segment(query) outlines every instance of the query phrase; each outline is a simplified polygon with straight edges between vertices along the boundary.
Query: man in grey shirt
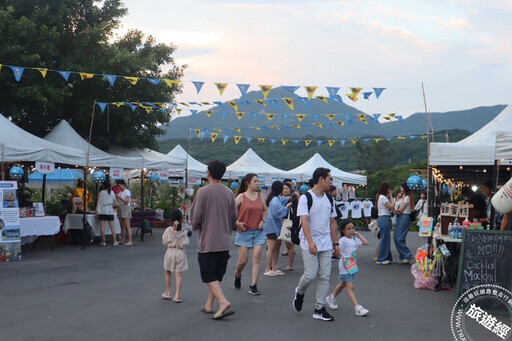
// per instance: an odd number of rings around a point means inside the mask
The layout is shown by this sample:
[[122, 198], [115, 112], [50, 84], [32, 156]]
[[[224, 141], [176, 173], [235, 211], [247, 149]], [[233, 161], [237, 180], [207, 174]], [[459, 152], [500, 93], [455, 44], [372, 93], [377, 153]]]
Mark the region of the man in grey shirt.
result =
[[202, 281], [208, 285], [209, 293], [207, 301], [201, 309], [204, 313], [213, 313], [213, 302], [215, 298], [219, 303], [219, 310], [214, 314], [213, 319], [221, 319], [234, 313], [233, 311], [228, 311], [231, 305], [224, 295], [220, 283], [225, 273], [229, 257], [230, 235], [235, 228], [237, 217], [237, 210], [233, 193], [229, 188], [221, 184], [221, 179], [225, 172], [227, 165], [217, 160], [213, 160], [208, 164], [207, 177], [209, 184], [197, 191], [191, 210], [191, 218], [193, 229], [199, 231], [198, 244], [198, 259]]

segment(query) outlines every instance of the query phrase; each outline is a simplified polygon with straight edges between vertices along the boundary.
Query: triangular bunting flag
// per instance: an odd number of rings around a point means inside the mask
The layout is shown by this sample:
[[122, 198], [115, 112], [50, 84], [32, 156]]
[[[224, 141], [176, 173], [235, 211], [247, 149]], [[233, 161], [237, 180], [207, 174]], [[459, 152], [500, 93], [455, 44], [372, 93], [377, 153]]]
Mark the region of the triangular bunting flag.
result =
[[236, 144], [238, 144], [240, 142], [241, 138], [241, 136], [234, 136], [235, 145]]
[[204, 112], [206, 113], [208, 118], [210, 118], [213, 112], [212, 110], [208, 110]]
[[238, 111], [238, 107], [236, 102], [234, 101], [228, 101], [227, 103], [233, 107], [235, 111]]
[[88, 79], [90, 79], [94, 77], [94, 75], [95, 74], [91, 73], [80, 72], [79, 74], [81, 78], [81, 80]]
[[16, 81], [19, 82], [24, 72], [24, 68], [22, 67], [14, 66], [10, 66], [11, 69], [14, 75]]
[[246, 140], [248, 144], [252, 141], [253, 138], [251, 137], [246, 137]]
[[200, 137], [201, 129], [195, 129], [195, 134], [196, 132], [198, 139]]
[[315, 125], [321, 128], [323, 128], [322, 124], [318, 122], [314, 122], [313, 125]]
[[218, 137], [218, 133], [211, 133], [211, 137], [212, 143], [215, 142], [216, 138]]
[[288, 141], [288, 139], [281, 139], [282, 144], [285, 145], [286, 145], [286, 144]]
[[242, 98], [244, 98], [250, 86], [250, 84], [238, 84], [238, 83], [236, 84], [240, 91], [242, 96]]
[[352, 93], [353, 94], [358, 95], [361, 91], [364, 88], [350, 87], [350, 89]]
[[224, 104], [222, 102], [218, 101], [214, 101], [213, 103], [218, 106], [224, 108]]
[[368, 121], [365, 119], [364, 119], [359, 120], [365, 124], [368, 124]]
[[314, 120], [314, 121], [318, 121], [319, 115], [320, 114], [312, 114], [312, 116]]
[[[118, 109], [121, 105], [122, 106], [126, 104], [123, 102], [112, 102], [111, 104], [117, 107]], [[140, 107], [145, 107], [140, 103], [135, 102], [133, 103]]]
[[369, 98], [373, 93], [374, 92], [363, 92], [363, 95], [364, 99], [368, 100]]
[[381, 138], [376, 138], [375, 141], [377, 143], [381, 141], [383, 139]]
[[283, 121], [287, 121], [291, 116], [292, 115], [285, 113], [287, 114], [283, 114], [282, 117]]
[[299, 122], [303, 122], [301, 121], [307, 116], [304, 114], [296, 114], [296, 115], [299, 120]]
[[176, 109], [178, 115], [180, 115], [182, 110], [183, 109]]
[[313, 141], [311, 140], [304, 140], [306, 147], [310, 145], [309, 144]]
[[264, 99], [266, 100], [269, 93], [272, 88], [272, 85], [259, 85], [260, 88], [262, 92]]
[[356, 144], [357, 143], [359, 139], [355, 138], [357, 139], [353, 139], [351, 140], [353, 144]]
[[353, 94], [353, 93], [351, 94], [346, 94], [346, 96], [352, 100], [352, 101], [357, 102], [358, 100], [357, 94]]
[[213, 105], [209, 102], [199, 102], [203, 105]]
[[342, 147], [345, 145], [346, 141], [347, 140], [341, 140], [339, 141]]
[[271, 143], [274, 144], [277, 140], [278, 139], [270, 139]]
[[159, 84], [161, 80], [159, 79], [146, 78], [148, 79], [146, 80], [152, 84], [157, 85]]
[[69, 78], [71, 73], [70, 71], [57, 71], [67, 82]]
[[324, 140], [317, 140], [317, 146], [319, 146], [325, 142]]
[[112, 75], [104, 74], [104, 78], [108, 81], [111, 86], [114, 86], [115, 80], [116, 82], [117, 77], [116, 75]]
[[333, 147], [331, 146], [337, 141], [335, 140], [328, 140], [329, 147]]
[[398, 136], [397, 139], [400, 140], [404, 140], [407, 139], [403, 136]]
[[124, 76], [123, 78], [129, 81], [131, 84], [135, 86], [137, 83], [139, 79], [138, 77], [132, 77]]
[[304, 104], [307, 108], [311, 108], [311, 106], [308, 99], [304, 97], [298, 97], [298, 100]]
[[177, 85], [181, 82], [179, 80], [163, 79], [166, 84], [170, 87], [171, 87], [172, 89], [173, 85]]
[[301, 87], [299, 86], [282, 86], [283, 89], [288, 91], [294, 93]]
[[328, 103], [328, 99], [324, 96], [317, 96], [315, 97], [325, 102], [326, 103]]
[[215, 128], [215, 130], [222, 133], [223, 131], [223, 130], [219, 128]]
[[275, 129], [280, 130], [280, 127], [277, 125], [273, 125], [269, 127]]
[[294, 110], [293, 99], [291, 98], [283, 98], [283, 100], [292, 111]]
[[234, 127], [233, 130], [238, 132], [241, 133], [242, 132], [240, 128], [238, 127]]
[[378, 120], [381, 115], [380, 113], [375, 113], [377, 114], [373, 114], [373, 120], [378, 123], [379, 122]]
[[192, 117], [195, 117], [197, 113], [198, 110], [189, 110], [191, 114]]
[[298, 143], [302, 140], [292, 140], [296, 145]]
[[236, 116], [237, 116], [239, 120], [241, 120], [245, 114], [245, 112], [236, 112]]
[[270, 122], [273, 118], [274, 118], [275, 114], [267, 113], [266, 116]]
[[395, 118], [396, 114], [397, 113], [390, 113], [388, 114], [391, 118]]
[[96, 104], [100, 107], [100, 108], [103, 113], [105, 109], [108, 104], [108, 103], [97, 102]]
[[229, 83], [214, 83], [216, 86], [221, 96], [223, 95], [223, 93], [225, 90], [228, 84]]
[[421, 135], [421, 139], [426, 139], [427, 137], [427, 135], [423, 135], [422, 137]]
[[280, 108], [278, 103], [277, 100], [273, 99], [269, 99], [271, 100], [266, 100], [270, 103], [277, 109], [279, 110]]
[[[41, 73], [42, 77], [45, 78], [47, 73], [48, 69], [44, 68], [34, 68], [37, 70]], [[0, 69], [1, 71], [1, 67]]]
[[196, 89], [196, 93], [199, 94], [200, 90], [201, 92], [202, 87], [204, 84], [204, 82], [196, 81], [192, 81], [192, 82]]
[[336, 123], [341, 126], [344, 126], [345, 124], [345, 122], [343, 121], [337, 121]]
[[312, 100], [311, 99], [313, 95], [317, 89], [317, 86], [306, 86], [304, 87], [306, 91], [308, 96], [308, 100]]
[[223, 140], [224, 143], [225, 145], [228, 140], [230, 136], [226, 135], [224, 135], [223, 138]]
[[404, 124], [405, 123], [403, 117], [404, 116], [398, 115], [395, 117], [398, 119], [400, 123]]
[[265, 140], [265, 138], [257, 138], [259, 142], [264, 142]]
[[358, 114], [358, 116], [360, 120], [361, 121], [362, 121], [366, 118], [366, 114]]
[[379, 98], [381, 94], [386, 88], [373, 88], [373, 89], [375, 93], [375, 95], [377, 99]]
[[127, 103], [129, 102], [125, 103], [131, 108], [132, 112], [134, 112], [136, 110], [137, 106], [131, 103]]
[[326, 115], [329, 119], [331, 122], [333, 119], [336, 115], [337, 114], [326, 114]]
[[258, 100], [255, 100], [256, 103], [266, 106], [266, 102], [265, 104], [264, 100], [256, 99]]
[[336, 96], [338, 93], [340, 89], [340, 87], [326, 87], [327, 90], [329, 95], [331, 98]]
[[383, 118], [389, 121], [392, 121], [392, 118], [389, 116], [386, 116]]
[[411, 139], [415, 139], [417, 136], [412, 135], [408, 137]]
[[363, 141], [365, 142], [367, 142], [371, 139], [367, 138], [364, 138]]
[[292, 127], [299, 129], [301, 129], [301, 125], [297, 124], [293, 124], [295, 125], [292, 125]]

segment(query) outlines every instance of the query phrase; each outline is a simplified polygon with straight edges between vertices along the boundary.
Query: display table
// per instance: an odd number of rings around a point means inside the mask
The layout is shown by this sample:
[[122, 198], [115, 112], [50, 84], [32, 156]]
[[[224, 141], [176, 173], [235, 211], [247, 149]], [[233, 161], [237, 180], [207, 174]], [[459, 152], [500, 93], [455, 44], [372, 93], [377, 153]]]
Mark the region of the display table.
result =
[[446, 274], [443, 279], [443, 281], [439, 281], [437, 286], [435, 290], [438, 291], [442, 289], [440, 288], [447, 287], [454, 288], [456, 284], [457, 280], [458, 269], [460, 253], [460, 245], [463, 239], [456, 238], [452, 238], [447, 235], [438, 235], [434, 237], [439, 241], [441, 241], [446, 244], [447, 247], [450, 252], [450, 256], [446, 258], [444, 262]]
[[60, 229], [60, 220], [58, 216], [46, 216], [42, 217], [34, 217], [20, 218], [20, 229], [21, 245], [33, 242], [35, 240], [40, 236], [50, 236], [59, 233]]
[[[83, 214], [67, 214], [64, 221], [63, 225], [63, 229], [66, 234], [69, 229], [83, 229], [83, 221], [82, 223]], [[100, 231], [99, 222], [95, 213], [93, 214], [86, 214], [85, 216], [87, 221], [91, 226], [95, 232], [96, 236], [100, 236]], [[114, 218], [114, 224], [116, 233], [119, 234], [121, 231], [120, 223], [117, 215], [115, 213]], [[105, 235], [111, 235], [111, 230], [107, 221], [105, 224]]]

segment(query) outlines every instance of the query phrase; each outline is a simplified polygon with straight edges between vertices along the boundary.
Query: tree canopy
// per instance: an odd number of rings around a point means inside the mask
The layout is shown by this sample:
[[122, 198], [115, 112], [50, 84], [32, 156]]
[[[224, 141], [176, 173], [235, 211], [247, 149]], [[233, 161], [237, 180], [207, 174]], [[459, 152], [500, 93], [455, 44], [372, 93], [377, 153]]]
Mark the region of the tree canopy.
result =
[[[127, 13], [120, 0], [95, 1], [91, 0], [7, 0], [0, 3], [0, 64], [5, 64], [0, 73], [0, 113], [11, 117], [18, 126], [38, 136], [44, 136], [62, 119], [67, 120], [83, 136], [87, 138], [94, 102], [170, 102], [181, 89], [177, 84], [170, 87], [163, 82], [157, 86], [141, 80], [135, 86], [127, 81], [117, 81], [113, 87], [101, 76], [82, 80], [79, 74], [73, 72], [67, 81], [56, 72], [48, 72], [45, 78], [36, 70], [27, 70], [18, 83], [5, 65], [42, 68], [135, 77], [180, 79], [186, 66], [176, 66], [173, 55], [176, 49], [174, 45], [157, 43], [152, 36], [145, 36], [141, 31], [132, 30], [115, 41], [114, 32], [120, 25], [120, 18]], [[149, 114], [141, 108], [133, 111], [128, 107], [110, 107], [103, 112], [96, 107], [92, 143], [103, 149], [110, 144], [120, 144], [126, 147], [130, 146], [157, 148], [156, 137], [164, 132], [158, 126], [169, 122], [170, 110], [153, 109]]]

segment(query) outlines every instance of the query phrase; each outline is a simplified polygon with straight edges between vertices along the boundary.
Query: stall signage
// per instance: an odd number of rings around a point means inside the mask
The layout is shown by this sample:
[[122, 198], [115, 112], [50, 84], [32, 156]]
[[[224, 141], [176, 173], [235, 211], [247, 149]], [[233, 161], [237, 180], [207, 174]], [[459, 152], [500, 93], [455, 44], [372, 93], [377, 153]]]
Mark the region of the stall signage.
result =
[[55, 169], [55, 163], [49, 162], [43, 162], [37, 161], [36, 164], [36, 168], [37, 172], [44, 174], [53, 174]]
[[468, 217], [469, 215], [470, 204], [460, 204], [442, 203], [441, 206], [441, 216], [452, 217]]
[[0, 210], [0, 261], [7, 261], [16, 260], [21, 258], [21, 242], [19, 210], [17, 196], [17, 181], [0, 181], [0, 201], [1, 205]]
[[201, 185], [201, 178], [197, 177], [188, 177], [188, 182], [187, 180], [188, 185]]
[[123, 179], [124, 169], [122, 168], [117, 168], [111, 167], [109, 173], [111, 179], [116, 180], [120, 179], [119, 180]]
[[170, 175], [168, 170], [162, 169], [158, 172], [160, 179], [160, 181], [163, 183], [169, 182], [168, 181]]
[[171, 179], [169, 182], [171, 187], [179, 187], [180, 181], [179, 179]]

